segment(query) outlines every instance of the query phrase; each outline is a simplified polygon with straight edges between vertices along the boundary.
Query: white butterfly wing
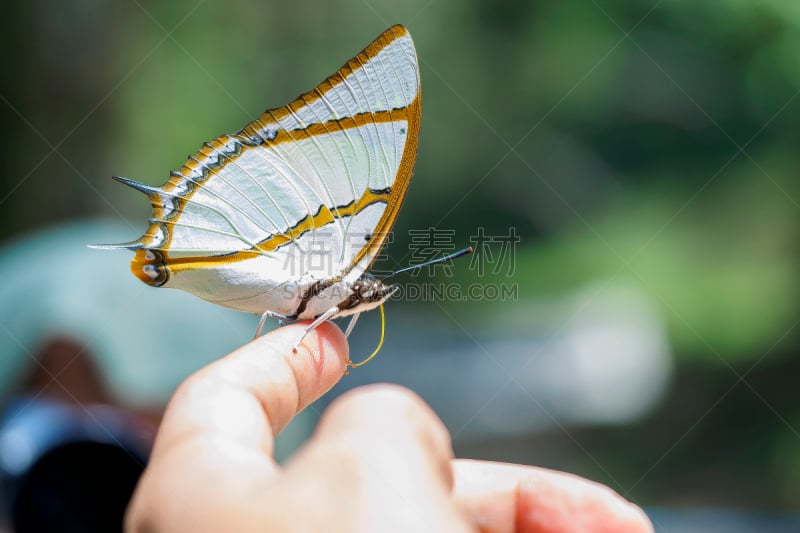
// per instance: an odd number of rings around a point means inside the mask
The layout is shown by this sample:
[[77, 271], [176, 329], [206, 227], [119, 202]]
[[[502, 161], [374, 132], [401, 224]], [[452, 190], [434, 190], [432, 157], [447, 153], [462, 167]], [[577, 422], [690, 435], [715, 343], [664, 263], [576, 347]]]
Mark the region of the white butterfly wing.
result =
[[383, 245], [405, 195], [415, 161], [421, 109], [417, 57], [409, 34], [403, 27], [395, 25], [316, 88], [283, 107], [267, 111], [237, 134], [222, 136], [206, 144], [159, 189], [121, 180], [149, 195], [155, 209], [148, 230], [139, 240], [119, 246], [137, 250], [130, 269], [143, 281], [152, 285], [179, 288], [221, 305], [258, 313], [268, 309], [291, 315], [304, 287], [315, 280], [337, 278], [354, 279], [367, 270]]

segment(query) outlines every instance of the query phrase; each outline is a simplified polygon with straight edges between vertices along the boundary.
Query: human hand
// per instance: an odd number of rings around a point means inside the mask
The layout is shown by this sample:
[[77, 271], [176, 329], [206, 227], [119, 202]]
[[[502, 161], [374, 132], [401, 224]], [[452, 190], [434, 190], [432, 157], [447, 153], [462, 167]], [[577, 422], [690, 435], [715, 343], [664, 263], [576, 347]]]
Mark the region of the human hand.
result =
[[453, 460], [450, 438], [443, 424], [420, 398], [401, 387], [382, 385], [363, 387], [345, 394], [330, 405], [309, 442], [281, 467], [272, 458], [275, 437], [292, 417], [331, 388], [344, 375], [349, 350], [342, 332], [328, 322], [307, 336], [294, 355], [291, 348], [301, 333], [300, 326], [286, 326], [266, 335], [197, 372], [179, 387], [167, 408], [150, 461], [137, 488], [125, 520], [129, 531], [320, 531], [553, 532], [570, 531], [647, 532], [653, 529], [642, 511], [607, 488], [571, 475], [532, 467], [477, 461]]

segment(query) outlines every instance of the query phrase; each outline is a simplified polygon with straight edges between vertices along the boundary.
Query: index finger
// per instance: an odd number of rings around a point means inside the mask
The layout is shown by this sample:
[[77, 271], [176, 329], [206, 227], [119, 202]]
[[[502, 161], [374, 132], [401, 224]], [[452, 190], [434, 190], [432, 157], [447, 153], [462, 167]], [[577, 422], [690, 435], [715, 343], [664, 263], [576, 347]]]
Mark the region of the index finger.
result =
[[345, 372], [348, 356], [348, 345], [342, 332], [332, 323], [324, 323], [308, 334], [294, 354], [292, 348], [302, 333], [305, 323], [280, 328], [253, 341], [227, 356], [198, 371], [181, 385], [169, 403], [153, 451], [153, 460], [164, 450], [199, 436], [233, 442], [239, 447], [250, 448], [271, 456], [274, 446], [274, 438], [296, 414], [330, 389]]

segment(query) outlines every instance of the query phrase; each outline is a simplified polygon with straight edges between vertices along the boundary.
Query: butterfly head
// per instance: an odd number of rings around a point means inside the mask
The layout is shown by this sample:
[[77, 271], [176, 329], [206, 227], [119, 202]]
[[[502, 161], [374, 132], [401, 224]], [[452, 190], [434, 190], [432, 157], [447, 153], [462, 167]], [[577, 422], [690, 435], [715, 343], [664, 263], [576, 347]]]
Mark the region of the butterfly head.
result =
[[347, 300], [339, 305], [340, 309], [352, 312], [363, 312], [377, 307], [390, 298], [399, 288], [399, 286], [385, 284], [380, 280], [369, 274], [363, 274], [361, 277], [350, 285], [351, 294]]

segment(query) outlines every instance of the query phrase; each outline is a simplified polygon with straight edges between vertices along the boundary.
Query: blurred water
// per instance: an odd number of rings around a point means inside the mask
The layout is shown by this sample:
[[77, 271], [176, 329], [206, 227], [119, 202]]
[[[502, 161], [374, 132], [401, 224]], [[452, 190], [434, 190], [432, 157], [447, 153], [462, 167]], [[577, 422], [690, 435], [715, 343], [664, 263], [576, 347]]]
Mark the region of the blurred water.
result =
[[647, 508], [646, 512], [653, 522], [657, 533], [795, 533], [800, 532], [800, 515], [796, 514], [771, 513], [765, 512], [750, 512], [719, 508], [690, 509]]

